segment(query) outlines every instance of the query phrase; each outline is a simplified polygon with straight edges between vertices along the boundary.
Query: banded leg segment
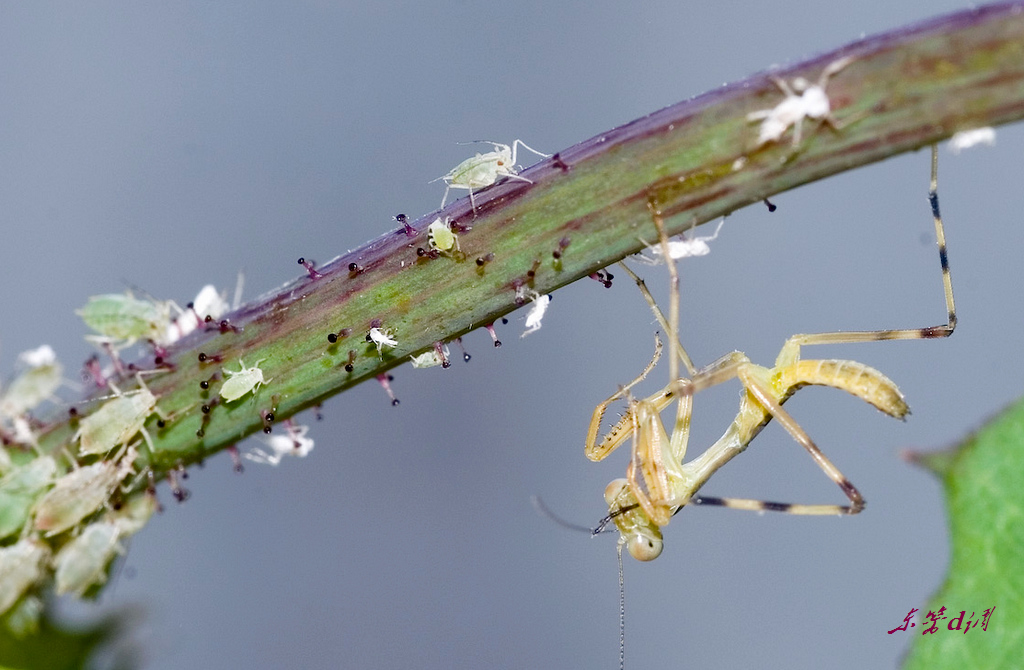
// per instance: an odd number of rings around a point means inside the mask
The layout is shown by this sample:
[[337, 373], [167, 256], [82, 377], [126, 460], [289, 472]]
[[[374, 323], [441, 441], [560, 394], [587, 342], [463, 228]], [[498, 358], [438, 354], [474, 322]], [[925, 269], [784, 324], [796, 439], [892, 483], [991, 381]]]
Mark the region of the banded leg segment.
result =
[[942, 277], [943, 291], [947, 309], [947, 324], [921, 328], [839, 332], [793, 335], [785, 344], [776, 361], [777, 367], [799, 360], [799, 348], [805, 345], [854, 343], [893, 340], [929, 339], [947, 337], [953, 333], [957, 323], [957, 319], [944, 231], [944, 225], [941, 217], [937, 192], [938, 146], [934, 144], [931, 148], [931, 173], [928, 199], [934, 223]]

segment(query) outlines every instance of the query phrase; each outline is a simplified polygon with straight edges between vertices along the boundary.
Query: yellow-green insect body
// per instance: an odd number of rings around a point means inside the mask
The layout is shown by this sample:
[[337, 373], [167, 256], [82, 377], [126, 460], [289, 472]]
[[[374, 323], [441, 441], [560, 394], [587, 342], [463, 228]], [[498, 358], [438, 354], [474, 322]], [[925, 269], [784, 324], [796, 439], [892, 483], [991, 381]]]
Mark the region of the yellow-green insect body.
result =
[[99, 510], [110, 498], [118, 486], [133, 471], [133, 463], [138, 454], [134, 447], [128, 447], [121, 456], [75, 469], [57, 480], [53, 487], [42, 498], [35, 507], [35, 528], [51, 536], [65, 531]]
[[254, 395], [260, 386], [271, 381], [264, 378], [262, 370], [258, 367], [265, 359], [258, 361], [254, 366], [247, 368], [243, 361], [239, 359], [240, 370], [236, 371], [224, 369], [224, 373], [230, 377], [222, 385], [219, 393], [225, 401], [230, 402], [238, 399], [252, 391]]
[[111, 399], [90, 415], [81, 419], [75, 438], [80, 441], [79, 453], [83, 455], [96, 454], [105, 454], [118, 446], [126, 444], [141, 431], [152, 449], [151, 441], [143, 426], [149, 416], [155, 412], [157, 399], [147, 388], [143, 387], [137, 391], [124, 394]]
[[469, 190], [471, 205], [475, 212], [474, 192], [494, 184], [499, 178], [506, 177], [528, 183], [533, 183], [529, 179], [519, 176], [515, 166], [517, 159], [517, 148], [521, 146], [542, 157], [550, 156], [534, 150], [517, 138], [511, 146], [494, 142], [484, 141], [485, 144], [492, 144], [494, 151], [479, 153], [463, 161], [442, 177], [447, 187], [440, 207], [444, 207], [449, 192], [452, 188]]
[[102, 585], [106, 580], [109, 565], [113, 559], [124, 551], [120, 541], [138, 531], [148, 520], [156, 508], [155, 496], [143, 494], [130, 501], [115, 515], [110, 518], [87, 525], [79, 535], [63, 546], [54, 558], [56, 591], [58, 595], [70, 592], [83, 596], [91, 587]]
[[442, 221], [438, 216], [428, 227], [428, 242], [431, 248], [439, 251], [443, 253], [447, 253], [453, 250], [460, 251], [457, 235], [451, 229], [449, 220]]

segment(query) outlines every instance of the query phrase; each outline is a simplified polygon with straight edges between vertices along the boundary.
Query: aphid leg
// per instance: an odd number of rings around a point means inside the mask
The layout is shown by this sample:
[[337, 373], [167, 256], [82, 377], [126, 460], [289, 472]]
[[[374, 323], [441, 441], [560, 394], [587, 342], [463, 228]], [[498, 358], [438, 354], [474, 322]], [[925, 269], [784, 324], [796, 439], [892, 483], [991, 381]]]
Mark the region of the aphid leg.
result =
[[394, 379], [391, 375], [385, 373], [377, 376], [376, 378], [379, 383], [386, 392], [391, 401], [391, 406], [398, 406], [400, 403], [393, 391], [389, 383]]
[[117, 349], [108, 341], [104, 341], [101, 345], [104, 350], [110, 357], [114, 367], [115, 375], [118, 377], [122, 377], [125, 375], [125, 371], [119, 357]]
[[770, 213], [775, 212], [777, 208], [777, 206], [771, 202], [768, 198], [763, 198], [763, 202], [767, 208]]
[[517, 148], [520, 146], [543, 158], [550, 158], [552, 154], [545, 154], [531, 148], [519, 139], [515, 139], [512, 145], [512, 149], [511, 162], [514, 167], [517, 161]]

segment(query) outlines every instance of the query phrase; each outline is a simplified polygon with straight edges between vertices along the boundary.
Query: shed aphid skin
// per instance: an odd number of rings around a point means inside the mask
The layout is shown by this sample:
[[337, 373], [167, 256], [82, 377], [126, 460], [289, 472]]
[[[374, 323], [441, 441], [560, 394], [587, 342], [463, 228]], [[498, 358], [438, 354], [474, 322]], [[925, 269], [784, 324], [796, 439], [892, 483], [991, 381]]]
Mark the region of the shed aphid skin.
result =
[[11, 546], [0, 548], [0, 614], [6, 613], [22, 596], [30, 588], [42, 578], [45, 565], [50, 555], [49, 547], [40, 542], [26, 538]]
[[227, 378], [220, 388], [219, 395], [227, 402], [231, 402], [242, 397], [251, 391], [254, 397], [261, 385], [269, 383], [270, 379], [265, 379], [259, 366], [265, 359], [258, 360], [255, 365], [247, 368], [243, 361], [239, 359], [240, 370], [234, 371], [225, 368], [223, 371]]
[[784, 95], [784, 99], [773, 108], [752, 112], [747, 115], [747, 121], [761, 121], [757, 147], [759, 148], [769, 143], [780, 141], [789, 128], [793, 128], [792, 146], [795, 150], [800, 145], [804, 119], [816, 120], [838, 131], [845, 125], [832, 116], [831, 103], [826, 89], [830, 78], [852, 63], [855, 59], [849, 56], [834, 61], [825, 67], [816, 83], [811, 83], [801, 77], [792, 80], [791, 84], [773, 75], [771, 79]]
[[525, 331], [521, 334], [521, 338], [537, 331], [542, 327], [542, 320], [547, 310], [551, 300], [551, 295], [542, 295], [535, 291], [525, 287], [521, 287], [524, 296], [529, 297], [532, 302], [532, 306], [527, 314], [525, 322]]
[[57, 594], [73, 593], [81, 597], [94, 586], [100, 586], [106, 582], [110, 564], [117, 556], [125, 552], [121, 542], [140, 530], [148, 521], [158, 504], [154, 495], [143, 493], [134, 496], [116, 512], [109, 514], [106, 518], [87, 525], [78, 535], [63, 546], [53, 559], [55, 573], [55, 589]]
[[[710, 247], [708, 243], [716, 239], [727, 217], [723, 217], [719, 222], [713, 234], [709, 236], [687, 238], [683, 236], [669, 239], [668, 243], [667, 252], [672, 260], [678, 260], [690, 257], [704, 256], [710, 254]], [[637, 255], [638, 260], [646, 264], [653, 265], [664, 263], [666, 250], [661, 243], [651, 245], [644, 242], [647, 246], [646, 251], [650, 252], [651, 256]]]
[[439, 216], [429, 225], [427, 230], [428, 236], [428, 242], [431, 248], [445, 254], [455, 251], [461, 251], [457, 235], [451, 230], [451, 220], [447, 218], [443, 221]]
[[[172, 321], [166, 335], [166, 343], [170, 344], [180, 339], [210, 321], [216, 321], [231, 308], [226, 298], [226, 292], [219, 292], [213, 284], [207, 284], [201, 288], [193, 301], [188, 305], [187, 310]], [[243, 281], [240, 273], [239, 282]]]
[[36, 407], [44, 400], [56, 400], [54, 394], [63, 382], [63, 369], [50, 345], [43, 345], [37, 348], [20, 353], [17, 361], [22, 370], [0, 394], [0, 419], [13, 419], [24, 415]]
[[383, 358], [383, 347], [395, 348], [399, 343], [394, 338], [392, 332], [388, 329], [377, 327], [371, 327], [367, 336], [368, 340], [376, 345], [379, 357]]
[[[585, 449], [589, 459], [599, 462], [632, 436], [633, 446], [626, 479], [613, 481], [604, 493], [610, 514], [598, 528], [614, 521], [631, 555], [638, 560], [653, 560], [662, 550], [661, 528], [687, 503], [725, 506], [740, 509], [810, 515], [857, 514], [864, 508], [864, 499], [851, 482], [831, 462], [782, 405], [799, 389], [808, 385], [828, 386], [846, 391], [891, 416], [903, 419], [909, 410], [897, 386], [882, 373], [863, 364], [847, 360], [800, 360], [800, 348], [807, 345], [938, 338], [950, 336], [957, 322], [937, 191], [937, 148], [933, 146], [929, 198], [935, 226], [948, 319], [944, 325], [911, 329], [843, 332], [794, 335], [785, 342], [772, 369], [756, 365], [740, 352], [729, 353], [704, 368], [696, 369], [678, 339], [678, 278], [674, 263], [668, 263], [671, 285], [671, 304], [667, 320], [642, 281], [624, 264], [668, 336], [670, 351], [670, 382], [660, 391], [642, 400], [633, 399], [630, 390], [652, 371], [661, 353], [661, 341], [656, 342], [655, 356], [639, 376], [596, 407], [589, 426]], [[711, 475], [744, 450], [770, 420], [777, 419], [848, 498], [849, 505], [776, 503], [747, 499], [697, 497], [697, 493]], [[744, 386], [738, 414], [721, 438], [698, 457], [684, 464], [689, 432], [693, 393], [737, 377]], [[625, 416], [599, 440], [600, 422], [609, 404], [625, 397], [629, 405]], [[670, 437], [662, 424], [660, 412], [677, 402], [676, 420]], [[664, 248], [669, 241], [659, 214], [652, 203], [650, 208]], [[679, 362], [685, 366], [690, 377], [679, 376]]]
[[[413, 367], [419, 369], [439, 366], [450, 367], [450, 363], [449, 359], [450, 351], [447, 345], [437, 343], [435, 347], [417, 356], [409, 356]], [[437, 348], [440, 344], [440, 349]]]
[[444, 180], [446, 188], [440, 207], [444, 208], [450, 189], [463, 189], [469, 191], [472, 210], [476, 212], [474, 194], [498, 181], [502, 176], [528, 183], [533, 183], [529, 179], [519, 176], [516, 167], [518, 146], [520, 146], [543, 158], [549, 158], [550, 154], [544, 154], [531, 148], [517, 138], [511, 145], [487, 141], [479, 142], [492, 145], [495, 150], [484, 153], [478, 153], [473, 157], [466, 159], [446, 174], [432, 181]]
[[141, 340], [151, 340], [158, 345], [163, 346], [167, 345], [167, 334], [172, 321], [171, 314], [172, 306], [179, 314], [183, 311], [171, 301], [159, 301], [135, 298], [130, 291], [123, 294], [107, 294], [90, 297], [86, 305], [76, 312], [90, 328], [96, 331], [97, 335], [85, 336], [87, 340], [116, 351], [130, 346]]
[[254, 462], [276, 466], [287, 456], [298, 457], [306, 457], [314, 447], [314, 440], [306, 435], [309, 430], [307, 426], [294, 424], [290, 419], [285, 422], [286, 435], [274, 435], [261, 439], [270, 449], [272, 454], [256, 447], [250, 452], [244, 454], [245, 458]]
[[996, 133], [995, 129], [991, 127], [982, 127], [969, 130], [961, 131], [954, 134], [950, 139], [948, 145], [949, 151], [955, 155], [957, 155], [962, 151], [981, 144], [991, 146], [995, 146]]
[[59, 478], [54, 485], [39, 501], [34, 510], [34, 528], [50, 536], [58, 534], [76, 525], [85, 518], [100, 510], [108, 501], [121, 482], [135, 471], [133, 464], [139, 453], [133, 445], [118, 452], [114, 458], [78, 468]]

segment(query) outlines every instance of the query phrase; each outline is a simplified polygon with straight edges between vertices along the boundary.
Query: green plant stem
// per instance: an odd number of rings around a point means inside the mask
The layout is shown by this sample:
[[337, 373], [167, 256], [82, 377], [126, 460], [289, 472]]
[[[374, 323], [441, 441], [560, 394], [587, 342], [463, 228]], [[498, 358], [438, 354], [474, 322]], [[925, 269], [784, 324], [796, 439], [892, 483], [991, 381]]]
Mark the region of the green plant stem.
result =
[[[656, 239], [647, 204], [651, 202], [663, 212], [672, 235], [798, 185], [938, 142], [959, 130], [1005, 123], [1024, 117], [1024, 16], [1019, 5], [998, 5], [959, 13], [856, 42], [773, 74], [788, 81], [799, 76], [815, 82], [826, 65], [851, 55], [853, 62], [830, 80], [827, 91], [841, 130], [832, 130], [808, 119], [799, 148], [790, 145], [791, 130], [779, 141], [757, 147], [758, 123], [747, 121], [748, 113], [773, 108], [784, 98], [766, 72], [667, 108], [569, 148], [523, 173], [533, 184], [511, 179], [477, 194], [475, 216], [466, 198], [414, 222], [412, 237], [401, 228], [387, 234], [245, 306], [229, 316], [235, 330], [197, 332], [174, 344], [162, 357], [169, 371], [146, 378], [169, 422], [160, 430], [154, 416], [147, 425], [155, 448], [140, 447], [139, 468], [150, 467], [158, 480], [173, 468], [198, 461], [263, 428], [262, 411], [273, 411], [278, 422], [407, 360], [409, 356], [494, 321], [518, 307], [516, 288], [524, 285], [544, 295], [642, 249], [642, 239]], [[239, 359], [259, 364], [270, 381], [253, 396], [214, 406], [204, 427], [201, 407], [215, 400], [226, 369], [237, 370]], [[438, 216], [451, 218], [457, 225], [462, 253], [431, 258], [416, 251], [429, 249], [425, 228]], [[40, 438], [41, 448], [52, 454], [71, 444], [76, 422], [65, 417], [47, 424]], [[378, 321], [399, 343], [380, 357], [365, 335]], [[78, 407], [82, 416], [98, 405], [84, 401]], [[139, 367], [155, 367], [154, 355], [139, 362]], [[209, 390], [201, 391], [200, 382], [212, 378]], [[328, 343], [328, 333], [340, 334], [337, 343]], [[352, 372], [345, 370], [353, 351]]]

